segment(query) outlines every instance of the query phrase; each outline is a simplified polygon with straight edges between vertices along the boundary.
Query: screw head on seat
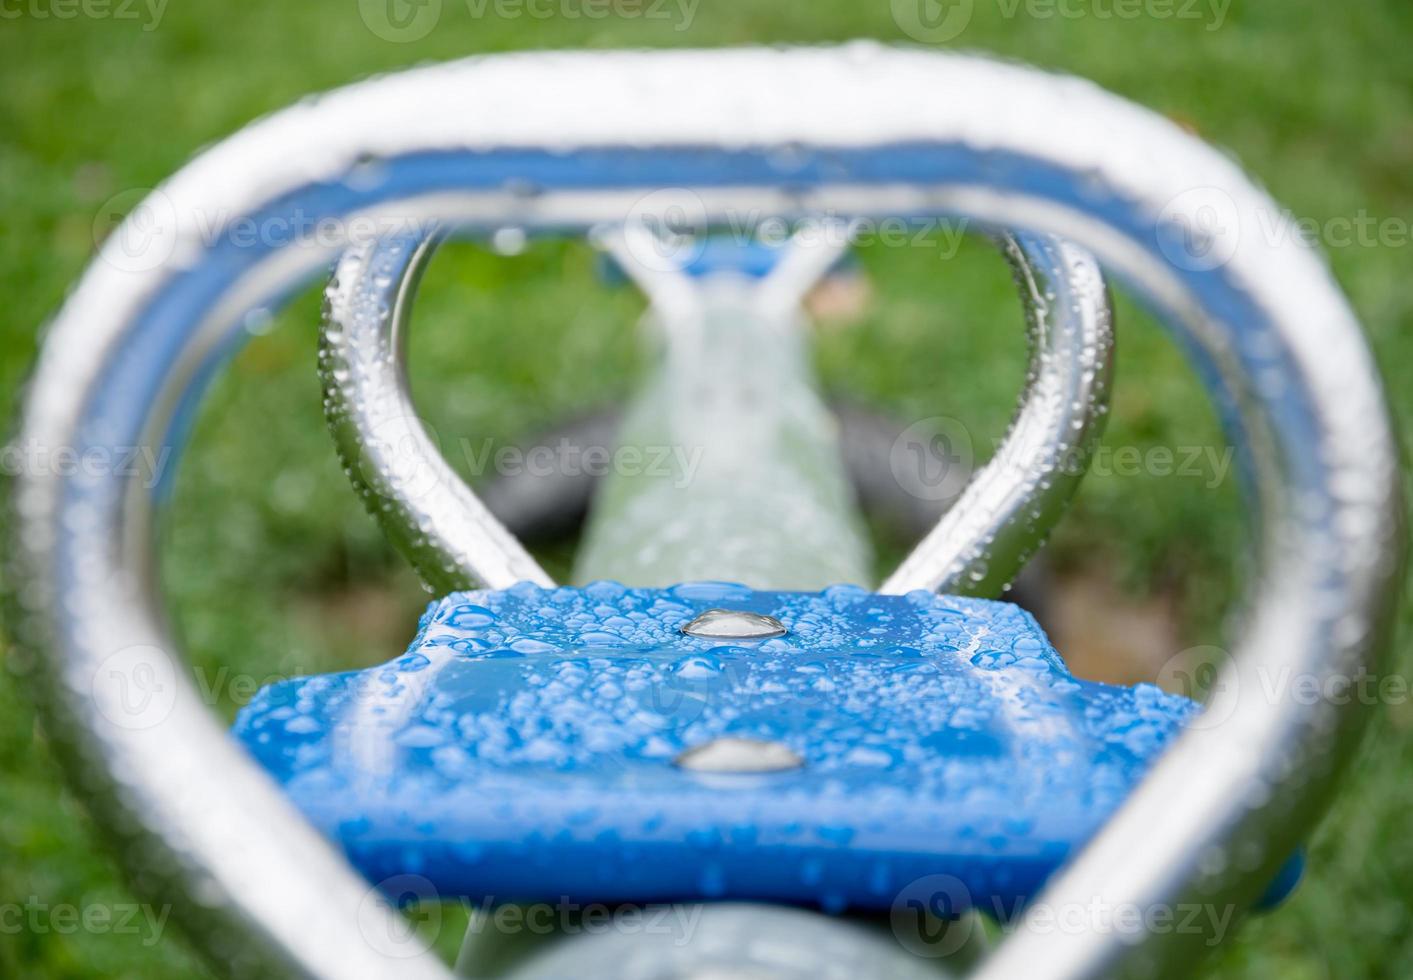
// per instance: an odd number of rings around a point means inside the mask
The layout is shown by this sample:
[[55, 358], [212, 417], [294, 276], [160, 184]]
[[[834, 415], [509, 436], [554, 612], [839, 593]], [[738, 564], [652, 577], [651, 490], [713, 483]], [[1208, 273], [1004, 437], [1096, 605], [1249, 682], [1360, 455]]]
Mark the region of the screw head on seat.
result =
[[772, 616], [743, 611], [715, 608], [703, 612], [681, 629], [685, 635], [703, 638], [728, 639], [765, 639], [784, 635], [789, 631], [780, 621]]
[[781, 742], [726, 736], [692, 747], [679, 754], [673, 761], [676, 766], [698, 772], [721, 773], [760, 773], [784, 771], [800, 768], [804, 765], [804, 758]]

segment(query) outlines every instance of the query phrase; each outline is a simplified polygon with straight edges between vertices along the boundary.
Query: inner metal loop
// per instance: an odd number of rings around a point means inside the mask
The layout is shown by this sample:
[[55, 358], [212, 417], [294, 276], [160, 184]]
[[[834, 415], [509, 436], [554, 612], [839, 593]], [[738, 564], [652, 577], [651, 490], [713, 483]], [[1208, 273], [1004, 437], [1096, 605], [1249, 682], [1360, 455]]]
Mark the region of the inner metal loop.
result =
[[[993, 459], [972, 475], [940, 522], [879, 589], [892, 594], [921, 589], [976, 595], [999, 595], [1043, 541], [1075, 491], [1103, 430], [1113, 362], [1112, 308], [1098, 264], [1085, 251], [1052, 236], [1017, 232], [994, 236], [1018, 283], [1026, 325], [1029, 360], [1017, 411]], [[390, 538], [434, 589], [441, 592], [530, 578], [544, 585], [543, 574], [445, 461], [416, 418], [404, 363], [413, 291], [439, 239], [435, 233], [418, 242], [392, 237], [348, 251], [340, 262], [328, 289], [320, 354], [326, 411], [348, 476]], [[691, 295], [670, 303], [650, 287], [664, 276], [646, 276], [660, 317], [690, 317]], [[674, 276], [668, 283], [690, 293], [690, 282]], [[632, 250], [620, 249], [622, 263], [633, 264]]]
[[405, 370], [406, 331], [417, 281], [439, 237], [434, 231], [419, 239], [400, 237], [375, 240], [344, 254], [326, 291], [319, 355], [326, 418], [349, 479], [390, 540], [437, 593], [480, 587], [505, 588], [525, 579], [546, 587], [555, 584], [444, 459], [414, 407]]

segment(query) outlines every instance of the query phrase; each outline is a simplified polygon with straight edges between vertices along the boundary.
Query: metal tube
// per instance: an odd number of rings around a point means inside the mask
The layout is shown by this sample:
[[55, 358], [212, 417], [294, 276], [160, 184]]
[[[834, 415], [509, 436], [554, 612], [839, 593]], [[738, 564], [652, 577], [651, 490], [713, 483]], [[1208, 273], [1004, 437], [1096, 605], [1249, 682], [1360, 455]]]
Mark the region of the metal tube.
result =
[[1079, 247], [1051, 237], [1020, 232], [998, 236], [1019, 287], [1028, 329], [1030, 360], [1017, 411], [994, 457], [973, 475], [956, 503], [879, 588], [882, 593], [904, 593], [916, 589], [990, 597], [1000, 594], [1040, 546], [1075, 492], [1103, 432], [1113, 365], [1113, 312], [1100, 269], [1091, 255]]
[[[815, 589], [843, 582], [869, 584], [868, 549], [851, 506], [832, 420], [817, 396], [801, 346], [799, 300], [840, 248], [826, 235], [799, 235], [794, 254], [763, 283], [750, 285], [736, 278], [700, 283], [652, 257], [653, 245], [630, 246], [616, 232], [601, 237], [652, 300], [652, 332], [664, 345], [659, 368], [634, 403], [618, 437], [638, 462], [631, 472], [614, 471], [600, 484], [576, 568], [576, 579], [612, 578], [633, 585], [663, 585], [694, 579], [724, 579], [773, 589]], [[973, 475], [966, 459], [945, 487], [907, 483], [907, 492], [953, 494], [956, 503], [880, 590], [902, 593], [917, 588], [993, 597], [1001, 592], [1040, 545], [1076, 490], [1103, 428], [1113, 360], [1112, 312], [1101, 272], [1087, 252], [1049, 236], [1017, 232], [994, 236], [1018, 283], [1030, 357], [1017, 412], [993, 459]], [[435, 245], [396, 238], [351, 250], [339, 264], [329, 295], [321, 344], [326, 407], [347, 474], [393, 541], [435, 589], [469, 588], [486, 574], [472, 564], [490, 541], [483, 507], [443, 460], [416, 417], [400, 358], [418, 274]], [[913, 480], [907, 460], [899, 460], [893, 478]]]
[[406, 375], [406, 335], [417, 284], [439, 238], [434, 231], [422, 236], [395, 236], [350, 249], [340, 260], [326, 293], [319, 356], [326, 418], [346, 475], [391, 542], [408, 558], [425, 582], [438, 594], [476, 587], [504, 588], [524, 579], [546, 586], [554, 583], [520, 543], [497, 521], [445, 460], [412, 402]]
[[[614, 249], [620, 264], [647, 283], [650, 296], [670, 289], [677, 302], [656, 302], [648, 314], [663, 347], [657, 368], [630, 405], [618, 441], [644, 465], [611, 469], [597, 489], [575, 572], [580, 581], [607, 578], [638, 586], [665, 586], [693, 580], [729, 580], [764, 589], [817, 590], [833, 584], [870, 582], [870, 550], [854, 508], [832, 417], [818, 395], [806, 357], [798, 300], [814, 281], [813, 274], [799, 284], [792, 302], [782, 304], [778, 279], [798, 264], [789, 253], [763, 282], [723, 273], [698, 281], [675, 269], [647, 270], [629, 246]], [[839, 253], [823, 240], [797, 241], [787, 249]], [[827, 261], [815, 265], [816, 275], [828, 269]]]

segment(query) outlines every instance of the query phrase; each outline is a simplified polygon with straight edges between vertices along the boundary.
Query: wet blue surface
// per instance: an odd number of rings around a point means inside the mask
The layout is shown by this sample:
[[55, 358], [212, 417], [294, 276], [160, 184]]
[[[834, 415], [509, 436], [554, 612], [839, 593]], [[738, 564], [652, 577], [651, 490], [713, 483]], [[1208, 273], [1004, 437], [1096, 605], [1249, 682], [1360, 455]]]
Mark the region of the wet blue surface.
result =
[[[1150, 685], [1123, 688], [1075, 680], [1028, 613], [1010, 604], [925, 593], [886, 597], [843, 586], [817, 594], [757, 592], [736, 585], [700, 583], [665, 589], [628, 589], [614, 583], [546, 590], [526, 583], [502, 592], [456, 593], [430, 606], [407, 653], [380, 668], [280, 682], [263, 690], [237, 720], [234, 732], [307, 814], [373, 882], [398, 874], [423, 874], [446, 896], [585, 901], [753, 898], [843, 908], [887, 908], [906, 885], [925, 875], [951, 874], [986, 911], [1010, 912], [1101, 825], [1198, 706]], [[781, 741], [806, 760], [799, 770], [755, 775], [691, 773], [672, 764], [678, 752], [723, 735]], [[779, 618], [790, 631], [781, 638], [733, 643], [682, 636], [680, 627], [711, 607], [750, 610]]]

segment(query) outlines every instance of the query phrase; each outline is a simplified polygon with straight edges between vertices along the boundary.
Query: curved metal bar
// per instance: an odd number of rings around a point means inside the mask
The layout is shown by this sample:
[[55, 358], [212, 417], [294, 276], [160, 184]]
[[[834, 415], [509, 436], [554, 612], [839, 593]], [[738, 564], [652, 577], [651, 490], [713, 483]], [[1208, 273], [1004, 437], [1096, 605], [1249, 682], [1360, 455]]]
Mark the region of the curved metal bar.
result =
[[[1020, 287], [1030, 359], [1018, 410], [996, 455], [960, 489], [919, 485], [905, 488], [924, 497], [935, 490], [958, 495], [953, 506], [879, 591], [900, 593], [919, 588], [975, 595], [999, 595], [1045, 539], [1076, 489], [1103, 428], [1113, 360], [1112, 310], [1100, 269], [1087, 252], [1053, 237], [1022, 232], [995, 236]], [[336, 270], [326, 306], [321, 348], [325, 403], [346, 472], [388, 534], [430, 584], [441, 591], [470, 587], [477, 577], [470, 557], [486, 549], [488, 511], [450, 468], [420, 428], [405, 433], [403, 420], [416, 418], [407, 378], [399, 359], [409, 325], [410, 297], [436, 242], [433, 235], [418, 244], [396, 237], [348, 252]], [[388, 454], [388, 430], [395, 430], [401, 451]], [[910, 478], [907, 461], [899, 459], [894, 478]]]
[[1075, 492], [1101, 436], [1106, 415], [1113, 364], [1112, 308], [1098, 263], [1082, 249], [1051, 236], [1017, 233], [1000, 236], [1001, 245], [1014, 270], [1028, 326], [1030, 359], [1018, 409], [997, 452], [970, 480], [953, 506], [880, 587], [882, 593], [904, 593], [917, 589], [992, 597], [1004, 591], [1042, 543]]
[[[228, 231], [357, 218], [385, 237], [400, 220], [581, 230], [625, 216], [646, 191], [672, 183], [696, 188], [708, 214], [953, 214], [1064, 237], [1087, 249], [1152, 305], [1186, 342], [1234, 423], [1258, 505], [1259, 582], [1204, 721], [1184, 734], [1095, 840], [1050, 885], [1034, 909], [1171, 908], [1182, 902], [1247, 904], [1319, 814], [1370, 710], [1344, 693], [1355, 672], [1382, 669], [1404, 545], [1396, 444], [1375, 366], [1352, 313], [1320, 258], [1296, 236], [1262, 235], [1277, 207], [1227, 159], [1168, 121], [1081, 82], [977, 57], [853, 45], [831, 49], [515, 55], [420, 69], [301, 103], [206, 151], [148, 199], [172, 217], [165, 261], [133, 263], [131, 243], [151, 228], [151, 211], [110, 238], [52, 323], [26, 398], [20, 437], [40, 449], [84, 452], [167, 442], [246, 314], [326, 269], [345, 243], [228, 235]], [[154, 495], [133, 473], [28, 471], [14, 480], [8, 551], [18, 643], [37, 663], [35, 688], [54, 744], [140, 891], [170, 901], [197, 948], [229, 972], [355, 977], [389, 972], [359, 923], [367, 891], [229, 739], [181, 671], [181, 651], [160, 617], [150, 574]], [[1089, 977], [1128, 970], [1184, 975], [1211, 932], [1128, 935], [1120, 929], [1055, 930], [1026, 917], [980, 972], [989, 976]], [[137, 669], [169, 681], [146, 707], [124, 702], [120, 683]], [[1303, 705], [1288, 686], [1261, 682], [1294, 673], [1327, 695]], [[710, 96], [681, 103], [683, 76], [713, 78]], [[429, 954], [402, 963], [406, 976], [440, 975]], [[376, 908], [373, 933], [392, 921]]]
[[417, 283], [439, 236], [432, 230], [423, 236], [398, 236], [369, 242], [346, 251], [326, 292], [319, 356], [326, 416], [337, 449], [352, 484], [391, 542], [409, 559], [425, 582], [438, 594], [477, 587], [504, 588], [526, 579], [548, 587], [553, 581], [447, 463], [413, 405], [405, 368], [406, 331]]

